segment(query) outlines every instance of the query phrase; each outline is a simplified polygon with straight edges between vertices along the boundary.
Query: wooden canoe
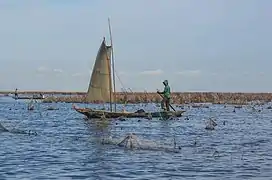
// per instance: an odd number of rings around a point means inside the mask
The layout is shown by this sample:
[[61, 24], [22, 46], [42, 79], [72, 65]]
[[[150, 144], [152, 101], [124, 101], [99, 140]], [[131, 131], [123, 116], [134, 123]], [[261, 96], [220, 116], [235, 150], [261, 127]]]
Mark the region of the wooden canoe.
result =
[[184, 110], [176, 111], [167, 111], [149, 112], [115, 112], [100, 110], [96, 110], [89, 108], [80, 108], [73, 105], [73, 109], [74, 109], [78, 112], [86, 116], [87, 118], [92, 119], [100, 118], [104, 116], [104, 117], [109, 118], [120, 118], [118, 117], [127, 118], [149, 118], [147, 119], [158, 118], [168, 119], [171, 117], [181, 117], [184, 112], [185, 112]]
[[16, 100], [19, 99], [32, 99], [36, 100], [45, 99], [45, 97], [41, 96], [31, 96], [33, 97], [29, 96], [23, 96], [17, 97], [13, 96], [12, 98]]

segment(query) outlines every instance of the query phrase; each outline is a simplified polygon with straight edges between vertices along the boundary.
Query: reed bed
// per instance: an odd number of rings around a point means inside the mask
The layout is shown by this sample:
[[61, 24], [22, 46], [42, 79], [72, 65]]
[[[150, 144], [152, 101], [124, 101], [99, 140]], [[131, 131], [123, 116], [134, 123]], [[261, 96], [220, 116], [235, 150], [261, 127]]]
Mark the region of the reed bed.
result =
[[[175, 104], [198, 103], [202, 103], [225, 104], [229, 104], [244, 105], [249, 103], [253, 101], [259, 101], [263, 103], [272, 101], [272, 93], [232, 93], [210, 92], [173, 92], [172, 95], [171, 103]], [[152, 102], [156, 103], [160, 102], [162, 98], [156, 93], [152, 92], [140, 92], [128, 93], [116, 92], [116, 103], [143, 103]], [[88, 102], [86, 99], [86, 94], [81, 93], [76, 95], [58, 96], [50, 96], [46, 98], [46, 99], [42, 101], [48, 103], [55, 102], [78, 103], [102, 103], [100, 102]]]

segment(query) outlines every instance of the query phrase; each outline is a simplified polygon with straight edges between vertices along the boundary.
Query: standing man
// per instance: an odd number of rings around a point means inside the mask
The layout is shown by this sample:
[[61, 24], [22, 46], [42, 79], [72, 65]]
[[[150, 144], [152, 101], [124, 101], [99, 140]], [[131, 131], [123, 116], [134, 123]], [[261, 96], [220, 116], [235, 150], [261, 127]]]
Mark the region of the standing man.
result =
[[[170, 98], [171, 98], [170, 94], [171, 96], [170, 87], [168, 84], [168, 80], [164, 80], [166, 81], [163, 81], [163, 83], [165, 87], [164, 86], [164, 90], [163, 92], [157, 91], [157, 93], [162, 94], [163, 94], [163, 100], [161, 102], [161, 108], [165, 110], [170, 111], [170, 107], [169, 109], [170, 103]], [[164, 106], [164, 104], [166, 106], [166, 110]]]
[[15, 97], [17, 100], [18, 96], [18, 91], [17, 93], [18, 89], [16, 87], [15, 93]]

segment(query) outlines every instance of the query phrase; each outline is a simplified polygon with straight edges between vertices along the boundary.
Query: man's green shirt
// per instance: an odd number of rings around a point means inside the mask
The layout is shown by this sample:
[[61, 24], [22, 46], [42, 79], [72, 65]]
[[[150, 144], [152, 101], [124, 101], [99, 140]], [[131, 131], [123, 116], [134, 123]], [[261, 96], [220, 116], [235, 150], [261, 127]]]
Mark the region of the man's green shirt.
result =
[[170, 93], [171, 95], [170, 91], [170, 87], [168, 84], [167, 86], [165, 86], [163, 94], [165, 96], [163, 97], [170, 98]]

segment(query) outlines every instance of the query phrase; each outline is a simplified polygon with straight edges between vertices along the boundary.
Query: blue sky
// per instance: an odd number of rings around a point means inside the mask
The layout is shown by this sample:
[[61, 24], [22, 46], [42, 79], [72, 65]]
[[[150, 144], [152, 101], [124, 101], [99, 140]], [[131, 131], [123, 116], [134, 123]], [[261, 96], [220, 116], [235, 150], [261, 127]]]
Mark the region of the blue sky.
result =
[[[116, 70], [125, 88], [131, 88], [135, 91], [154, 91], [158, 88], [162, 88], [162, 81], [167, 78], [173, 91], [219, 91], [270, 92], [272, 88], [271, 73], [272, 12], [271, 14], [272, 1], [266, 0], [180, 0], [118, 0], [114, 1], [108, 0], [38, 0], [0, 0], [0, 20], [1, 24], [0, 33], [0, 90], [12, 90], [16, 88], [23, 90], [47, 90], [86, 91], [88, 86], [90, 74], [99, 47], [104, 35], [109, 43], [107, 17], [111, 18], [113, 36]], [[117, 89], [121, 88], [120, 81], [116, 79]]]

